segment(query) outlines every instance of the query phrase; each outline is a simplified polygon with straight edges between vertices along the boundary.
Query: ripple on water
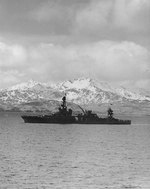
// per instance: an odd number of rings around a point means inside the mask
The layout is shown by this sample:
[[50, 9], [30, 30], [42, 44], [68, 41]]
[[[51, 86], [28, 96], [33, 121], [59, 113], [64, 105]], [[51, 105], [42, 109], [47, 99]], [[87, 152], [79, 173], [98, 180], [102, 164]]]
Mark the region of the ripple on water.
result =
[[47, 189], [51, 188], [72, 189], [82, 189], [86, 188], [91, 189], [141, 189], [146, 189], [150, 188], [150, 129], [149, 125], [138, 125], [138, 124], [129, 126], [101, 125], [60, 125], [28, 124], [24, 124], [18, 116], [13, 115], [12, 117], [2, 117], [0, 121], [0, 184], [1, 188], [12, 189], [29, 189], [42, 188]]

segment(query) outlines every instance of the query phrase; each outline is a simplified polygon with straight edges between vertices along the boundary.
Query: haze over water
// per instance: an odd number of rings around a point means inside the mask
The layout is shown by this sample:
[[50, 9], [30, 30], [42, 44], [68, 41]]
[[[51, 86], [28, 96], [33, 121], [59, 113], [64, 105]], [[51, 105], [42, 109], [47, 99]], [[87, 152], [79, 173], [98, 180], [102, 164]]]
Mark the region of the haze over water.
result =
[[93, 189], [146, 189], [150, 188], [150, 127], [149, 120], [139, 119], [130, 125], [71, 125], [37, 124], [25, 124], [19, 115], [13, 114], [1, 113], [0, 118], [0, 188], [3, 189], [51, 189], [85, 189], [83, 188]]

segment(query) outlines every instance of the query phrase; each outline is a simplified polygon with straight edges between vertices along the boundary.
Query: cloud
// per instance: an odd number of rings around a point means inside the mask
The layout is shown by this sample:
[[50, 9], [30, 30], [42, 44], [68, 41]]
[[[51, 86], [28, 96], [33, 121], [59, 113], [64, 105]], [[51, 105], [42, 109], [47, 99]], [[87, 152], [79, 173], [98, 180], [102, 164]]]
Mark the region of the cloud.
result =
[[24, 61], [26, 57], [25, 58], [26, 54], [25, 56], [23, 49], [19, 47], [16, 46], [15, 48], [15, 46], [13, 47], [7, 49], [7, 48], [4, 50], [5, 49], [1, 49], [0, 56], [0, 64], [1, 68], [4, 67], [2, 68], [9, 67], [7, 68], [11, 67], [14, 67], [21, 66], [22, 62], [23, 61]]
[[128, 85], [142, 86], [148, 88], [150, 81], [150, 53], [148, 49], [150, 49], [150, 27], [149, 23], [150, 13], [150, 1], [146, 0], [62, 0], [34, 0], [30, 1], [6, 0], [0, 3], [0, 42], [0, 86], [5, 87], [13, 84], [31, 79], [42, 81], [56, 81], [85, 76], [93, 77], [97, 79], [111, 81], [117, 83], [125, 83]]
[[136, 40], [140, 40], [137, 38], [139, 38], [144, 35], [149, 35], [150, 31], [149, 19], [150, 17], [150, 1], [144, 0], [99, 0], [94, 0], [77, 13], [75, 22], [74, 27], [72, 31], [79, 37], [93, 40], [93, 39], [97, 40], [104, 39], [125, 39], [136, 38]]
[[135, 83], [139, 81], [150, 80], [150, 63], [149, 65], [150, 57], [150, 52], [146, 48], [131, 42], [126, 41], [122, 42], [104, 41], [101, 41], [89, 44], [70, 45], [66, 46], [51, 44], [39, 44], [33, 45], [29, 47], [23, 46], [16, 44], [11, 44], [1, 43], [0, 50], [0, 64], [1, 74], [4, 78], [1, 81], [1, 86], [8, 85], [6, 78], [13, 78], [11, 83], [21, 82], [26, 81], [32, 78], [39, 81], [58, 81], [62, 80], [71, 79], [84, 76], [87, 77], [91, 77], [100, 80], [104, 80], [118, 83], [119, 80], [120, 84], [122, 82], [131, 81]]
[[[105, 27], [110, 21], [111, 17], [111, 14], [113, 3], [112, 1], [107, 1], [109, 0], [103, 1], [97, 1], [93, 0], [95, 1], [91, 1], [91, 3], [85, 7], [80, 11], [77, 14], [76, 19], [76, 23], [75, 27], [80, 30], [85, 29], [94, 30], [96, 31], [97, 29]], [[87, 31], [88, 33], [88, 30]]]
[[117, 27], [121, 27], [130, 31], [143, 31], [147, 30], [150, 31], [150, 27], [146, 25], [149, 23], [150, 11], [150, 2], [146, 0], [120, 0], [122, 1], [116, 0], [116, 2], [114, 8], [114, 20], [115, 24]]
[[89, 0], [86, 1], [82, 0], [75, 0], [77, 1], [72, 0], [68, 1], [69, 0], [58, 1], [60, 0], [52, 0], [48, 1], [44, 1], [42, 2], [31, 11], [30, 10], [29, 17], [30, 21], [32, 21], [38, 25], [42, 25], [45, 29], [49, 31], [49, 34], [56, 35], [65, 35], [70, 34], [72, 26], [76, 13], [79, 9], [87, 4]]
[[19, 73], [19, 71], [11, 69], [9, 70], [7, 70], [3, 71], [5, 70], [0, 70], [0, 82], [1, 80], [0, 85], [0, 89], [2, 88], [6, 88], [11, 86], [17, 83], [20, 83], [21, 82], [20, 78], [22, 75], [23, 74]]
[[44, 3], [38, 8], [31, 12], [30, 17], [33, 18], [34, 22], [35, 20], [37, 25], [39, 25], [40, 24], [44, 26], [46, 30], [47, 30], [52, 34], [58, 35], [61, 34], [66, 34], [69, 32], [71, 21], [71, 19], [73, 15], [73, 11], [70, 11], [70, 9], [65, 7], [65, 8], [62, 6], [57, 5], [59, 4]]
[[6, 0], [0, 3], [1, 10], [0, 13], [0, 34], [5, 37], [9, 37], [15, 41], [23, 40], [43, 42], [45, 40], [55, 43], [59, 44], [65, 43], [69, 44], [74, 43], [83, 43], [94, 42], [102, 40], [115, 40], [120, 41], [122, 40], [133, 41], [142, 45], [145, 44], [149, 47], [150, 39], [149, 37], [150, 33], [150, 27], [149, 23], [150, 11], [150, 1], [146, 0], [62, 0], [42, 0], [22, 1], [14, 0], [10, 1]]
[[26, 61], [26, 56], [27, 56], [25, 48], [20, 45], [16, 44], [15, 45], [11, 45], [1, 42], [0, 43], [0, 66], [1, 68], [8, 67], [12, 67], [21, 66], [22, 62]]
[[[144, 88], [150, 91], [149, 88], [150, 84], [150, 80], [148, 79], [140, 79], [142, 80], [137, 80], [139, 81], [135, 82], [135, 86], [138, 88]], [[150, 75], [150, 72], [149, 73]]]

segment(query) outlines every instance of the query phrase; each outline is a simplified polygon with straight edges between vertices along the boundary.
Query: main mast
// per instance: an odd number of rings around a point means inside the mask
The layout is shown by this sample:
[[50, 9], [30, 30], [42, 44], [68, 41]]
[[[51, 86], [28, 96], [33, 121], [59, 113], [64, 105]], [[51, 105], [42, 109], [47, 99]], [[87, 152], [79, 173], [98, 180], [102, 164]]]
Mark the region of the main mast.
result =
[[62, 99], [62, 103], [61, 106], [63, 110], [65, 110], [63, 109], [67, 110], [66, 101], [66, 93], [65, 95]]

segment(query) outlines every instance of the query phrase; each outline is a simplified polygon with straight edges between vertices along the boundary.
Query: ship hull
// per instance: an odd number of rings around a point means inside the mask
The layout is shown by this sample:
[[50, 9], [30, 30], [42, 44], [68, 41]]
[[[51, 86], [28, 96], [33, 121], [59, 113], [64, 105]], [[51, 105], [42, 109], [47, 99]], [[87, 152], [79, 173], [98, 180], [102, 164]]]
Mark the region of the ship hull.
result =
[[53, 124], [118, 124], [120, 125], [131, 124], [131, 121], [129, 120], [121, 120], [113, 118], [113, 119], [104, 118], [100, 118], [97, 120], [84, 120], [80, 121], [75, 118], [74, 116], [68, 117], [59, 117], [55, 118], [57, 117], [45, 116], [21, 116], [25, 123], [36, 123]]
[[64, 118], [64, 117], [55, 118], [48, 116], [21, 116], [25, 123], [44, 123], [51, 124], [49, 123], [54, 124], [52, 123], [57, 124], [62, 124], [60, 123], [64, 124], [68, 124], [75, 123], [75, 117]]

